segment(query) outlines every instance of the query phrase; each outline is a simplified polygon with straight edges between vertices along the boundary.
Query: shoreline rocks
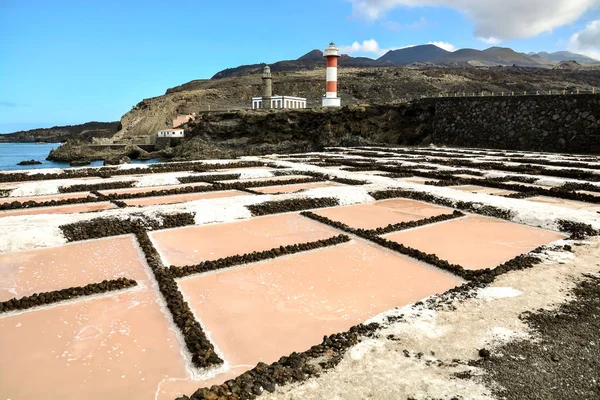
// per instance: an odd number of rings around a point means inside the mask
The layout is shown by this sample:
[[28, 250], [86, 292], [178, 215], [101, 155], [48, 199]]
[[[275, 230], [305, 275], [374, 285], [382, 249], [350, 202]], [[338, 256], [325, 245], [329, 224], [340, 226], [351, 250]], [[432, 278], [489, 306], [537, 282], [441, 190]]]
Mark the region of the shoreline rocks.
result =
[[69, 162], [83, 160], [95, 161], [103, 158], [103, 154], [100, 154], [91, 148], [88, 143], [83, 142], [79, 140], [69, 140], [57, 148], [50, 151], [46, 159], [47, 161], [65, 162]]
[[69, 163], [70, 166], [86, 166], [91, 164], [91, 161], [87, 160], [74, 160]]
[[131, 159], [127, 156], [109, 156], [104, 159], [103, 164], [105, 166], [116, 165], [127, 164], [131, 163]]
[[20, 162], [16, 164], [22, 166], [36, 165], [40, 165], [43, 163], [41, 162], [36, 160], [30, 159], [32, 160], [28, 160], [20, 161]]

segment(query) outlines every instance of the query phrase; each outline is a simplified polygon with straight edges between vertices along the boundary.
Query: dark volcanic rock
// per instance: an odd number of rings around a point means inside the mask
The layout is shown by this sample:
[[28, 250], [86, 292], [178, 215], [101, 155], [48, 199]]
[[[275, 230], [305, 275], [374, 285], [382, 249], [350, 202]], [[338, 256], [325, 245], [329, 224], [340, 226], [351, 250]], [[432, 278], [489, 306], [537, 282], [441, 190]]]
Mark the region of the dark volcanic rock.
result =
[[60, 186], [59, 189], [60, 193], [86, 192], [91, 192], [101, 190], [120, 189], [125, 188], [129, 188], [133, 187], [134, 181], [117, 181], [115, 182], [108, 182], [97, 184], [82, 184], [67, 186]]
[[297, 199], [293, 199], [277, 201], [272, 201], [246, 206], [251, 212], [253, 216], [257, 216], [303, 210], [316, 208], [331, 207], [338, 205], [339, 203], [336, 198], [301, 198]]
[[125, 289], [137, 285], [137, 281], [124, 278], [120, 278], [113, 280], [105, 280], [99, 283], [89, 284], [82, 287], [73, 287], [45, 293], [36, 293], [30, 296], [23, 297], [18, 299], [14, 298], [7, 301], [0, 302], [0, 313], [31, 308], [34, 307], [58, 302], [68, 300], [74, 298], [92, 295], [105, 292]]
[[490, 351], [484, 348], [481, 348], [478, 353], [480, 357], [485, 358], [489, 358], [490, 356]]
[[117, 165], [131, 163], [131, 159], [129, 157], [125, 156], [118, 155], [116, 156], [110, 156], [104, 159], [104, 161], [103, 165], [107, 166], [108, 165]]
[[127, 145], [123, 151], [124, 155], [125, 155], [131, 159], [134, 159], [147, 160], [152, 158], [148, 152], [140, 148], [139, 146], [135, 145]]
[[74, 160], [69, 163], [70, 166], [86, 166], [91, 164], [91, 161], [87, 160]]
[[102, 159], [102, 155], [94, 150], [87, 144], [78, 140], [70, 140], [55, 149], [51, 150], [46, 160], [62, 162], [69, 162], [75, 160], [95, 160]]
[[39, 161], [35, 160], [31, 159], [33, 160], [27, 160], [21, 161], [16, 165], [24, 165], [22, 166], [31, 165], [38, 165], [43, 164]]
[[535, 332], [536, 341], [526, 340], [514, 341], [495, 350], [498, 355], [473, 363], [487, 371], [483, 376], [496, 398], [516, 400], [558, 399], [565, 400], [600, 399], [600, 387], [598, 381], [598, 371], [600, 371], [600, 347], [598, 343], [600, 328], [600, 277], [589, 275], [573, 289], [574, 299], [555, 310], [544, 311], [523, 315], [523, 319]]

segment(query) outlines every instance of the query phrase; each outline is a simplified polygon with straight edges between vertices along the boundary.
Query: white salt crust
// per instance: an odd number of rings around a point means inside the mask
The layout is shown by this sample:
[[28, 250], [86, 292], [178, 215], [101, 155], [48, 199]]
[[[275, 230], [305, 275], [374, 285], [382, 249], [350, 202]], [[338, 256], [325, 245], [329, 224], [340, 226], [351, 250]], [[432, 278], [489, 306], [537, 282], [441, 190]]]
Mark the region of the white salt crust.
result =
[[[334, 197], [343, 205], [366, 203], [371, 203], [375, 201], [367, 192], [392, 188], [430, 193], [447, 199], [453, 202], [460, 201], [476, 202], [512, 211], [515, 215], [513, 221], [519, 223], [552, 230], [558, 230], [557, 220], [564, 219], [589, 224], [600, 230], [600, 214], [529, 201], [522, 199], [513, 199], [479, 193], [471, 193], [450, 188], [421, 185], [367, 173], [333, 170], [302, 163], [277, 160], [273, 155], [265, 157], [243, 157], [248, 161], [269, 161], [274, 164], [295, 170], [319, 172], [329, 176], [367, 181], [368, 185], [358, 186], [345, 185], [317, 188], [290, 194], [256, 196], [252, 195], [227, 198], [206, 199], [177, 204], [148, 206], [139, 208], [116, 209], [86, 214], [31, 215], [0, 218], [0, 252], [9, 252], [41, 247], [56, 246], [66, 242], [59, 228], [62, 224], [102, 217], [128, 218], [132, 214], [142, 214], [154, 219], [161, 213], [194, 212], [196, 225], [251, 218], [247, 205], [269, 201], [296, 198], [311, 198]], [[52, 194], [58, 192], [58, 187], [64, 185], [87, 183], [98, 183], [102, 179], [86, 181], [63, 180], [28, 182], [20, 185], [11, 195]], [[120, 179], [136, 180], [136, 187], [180, 184], [177, 177], [191, 175], [187, 172], [178, 172]], [[242, 179], [248, 179], [273, 176], [272, 171], [256, 169], [242, 171]], [[226, 164], [227, 160], [213, 160], [219, 164]], [[330, 153], [310, 153], [316, 155]]]
[[48, 174], [61, 174], [65, 172], [62, 169], [58, 168], [47, 168], [49, 169], [43, 168], [45, 169], [40, 169], [26, 170], [28, 175]]
[[150, 166], [147, 164], [121, 164], [117, 166], [117, 169], [121, 170], [140, 169], [146, 169]]
[[134, 178], [136, 182], [134, 185], [136, 187], [150, 187], [159, 186], [180, 185], [181, 183], [177, 178], [188, 176], [192, 174], [189, 172], [174, 172], [172, 173], [161, 173], [146, 175]]

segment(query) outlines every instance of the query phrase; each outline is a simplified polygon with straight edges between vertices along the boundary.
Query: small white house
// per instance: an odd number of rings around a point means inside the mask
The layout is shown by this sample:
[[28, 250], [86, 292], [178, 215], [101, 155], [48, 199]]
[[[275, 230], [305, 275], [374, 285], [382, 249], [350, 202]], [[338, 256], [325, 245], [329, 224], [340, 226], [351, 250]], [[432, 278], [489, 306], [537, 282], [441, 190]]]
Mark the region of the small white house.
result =
[[184, 130], [182, 129], [165, 129], [158, 131], [157, 137], [162, 138], [183, 138], [184, 136]]

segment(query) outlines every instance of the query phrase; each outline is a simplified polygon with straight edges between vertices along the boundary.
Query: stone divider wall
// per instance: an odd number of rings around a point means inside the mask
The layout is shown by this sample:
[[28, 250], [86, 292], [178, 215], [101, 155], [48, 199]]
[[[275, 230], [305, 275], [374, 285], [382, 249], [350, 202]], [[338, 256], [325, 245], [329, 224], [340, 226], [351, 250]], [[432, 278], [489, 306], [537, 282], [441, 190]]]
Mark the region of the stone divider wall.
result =
[[432, 103], [435, 107], [435, 113], [430, 122], [431, 137], [427, 140], [437, 145], [446, 145], [557, 152], [582, 153], [600, 153], [600, 95], [584, 95], [538, 96], [463, 98], [425, 99], [421, 103]]

